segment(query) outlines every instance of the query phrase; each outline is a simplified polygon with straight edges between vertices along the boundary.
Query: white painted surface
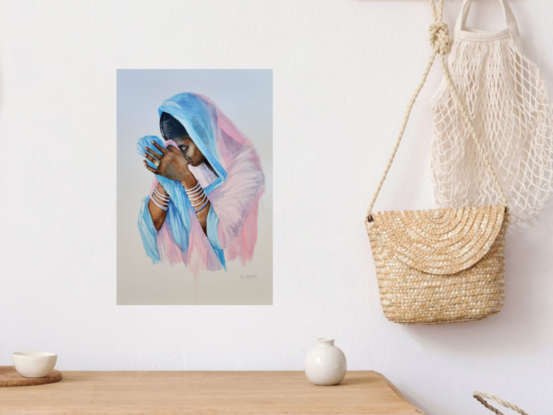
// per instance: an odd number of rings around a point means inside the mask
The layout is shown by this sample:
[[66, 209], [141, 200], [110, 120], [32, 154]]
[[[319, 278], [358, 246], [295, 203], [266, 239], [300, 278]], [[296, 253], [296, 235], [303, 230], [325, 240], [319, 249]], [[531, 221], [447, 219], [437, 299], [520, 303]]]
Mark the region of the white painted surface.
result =
[[[305, 354], [317, 337], [333, 337], [346, 355], [349, 369], [374, 369], [388, 376], [410, 400], [432, 415], [487, 413], [470, 395], [476, 390], [493, 393], [522, 407], [532, 414], [549, 413], [553, 386], [553, 277], [553, 210], [550, 205], [537, 219], [509, 232], [507, 243], [507, 296], [503, 312], [484, 321], [440, 327], [405, 327], [387, 322], [382, 315], [363, 216], [395, 139], [405, 107], [430, 52], [427, 29], [432, 19], [426, 0], [353, 0], [37, 1], [3, 0], [0, 4], [0, 187], [2, 194], [0, 232], [0, 364], [10, 364], [13, 350], [49, 350], [59, 354], [59, 370], [157, 369], [302, 370]], [[274, 306], [115, 306], [115, 226], [116, 68], [274, 68]], [[379, 210], [433, 207], [428, 162], [431, 114], [424, 105], [440, 81], [439, 66], [434, 67], [378, 204]], [[526, 53], [542, 68], [553, 91], [553, 2], [546, 0], [515, 0], [510, 2], [517, 16]], [[473, 9], [481, 15], [468, 20], [483, 29], [502, 28], [498, 3], [482, 0]], [[461, 4], [459, 0], [446, 0], [446, 19], [450, 26]]]

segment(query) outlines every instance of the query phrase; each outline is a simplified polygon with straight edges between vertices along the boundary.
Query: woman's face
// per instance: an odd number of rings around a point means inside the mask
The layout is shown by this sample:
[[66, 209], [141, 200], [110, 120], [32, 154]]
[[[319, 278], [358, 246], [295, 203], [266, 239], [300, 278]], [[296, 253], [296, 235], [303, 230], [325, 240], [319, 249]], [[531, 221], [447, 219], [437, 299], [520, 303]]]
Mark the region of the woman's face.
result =
[[186, 135], [182, 135], [174, 139], [175, 142], [187, 160], [189, 164], [195, 167], [200, 165], [206, 161], [205, 157], [197, 147], [190, 137], [191, 136]]

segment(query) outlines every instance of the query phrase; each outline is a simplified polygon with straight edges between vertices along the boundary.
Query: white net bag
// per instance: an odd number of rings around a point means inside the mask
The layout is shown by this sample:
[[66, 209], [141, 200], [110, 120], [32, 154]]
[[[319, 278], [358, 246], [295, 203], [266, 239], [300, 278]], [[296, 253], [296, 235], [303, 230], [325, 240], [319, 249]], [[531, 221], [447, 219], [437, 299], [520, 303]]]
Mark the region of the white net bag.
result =
[[[540, 69], [522, 53], [516, 21], [511, 9], [505, 0], [500, 0], [507, 22], [507, 29], [491, 32], [464, 28], [472, 1], [464, 0], [455, 28], [452, 47], [447, 61], [453, 81], [468, 110], [477, 134], [506, 195], [512, 222], [523, 221], [536, 215], [541, 211], [553, 188], [553, 109]], [[428, 104], [434, 114], [431, 168], [435, 199], [438, 206], [443, 208], [470, 205], [474, 206], [494, 204], [498, 199], [498, 194], [493, 182], [482, 161], [444, 80]]]

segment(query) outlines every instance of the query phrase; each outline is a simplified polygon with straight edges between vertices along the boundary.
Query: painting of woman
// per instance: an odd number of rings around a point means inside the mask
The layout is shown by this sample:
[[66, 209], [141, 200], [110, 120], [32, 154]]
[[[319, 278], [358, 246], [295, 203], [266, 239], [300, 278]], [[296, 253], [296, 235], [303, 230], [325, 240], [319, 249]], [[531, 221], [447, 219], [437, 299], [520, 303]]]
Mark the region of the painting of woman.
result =
[[265, 179], [259, 156], [250, 139], [236, 127], [214, 102], [205, 95], [185, 91], [165, 100], [158, 110], [160, 131], [162, 139], [156, 136], [145, 136], [138, 140], [137, 151], [144, 159], [144, 167], [155, 175], [149, 194], [143, 199], [139, 214], [138, 226], [146, 254], [154, 263], [183, 264], [196, 276], [203, 270], [215, 271], [227, 269], [226, 262], [237, 260], [244, 266], [252, 259], [257, 239], [257, 220], [259, 203], [265, 189]]

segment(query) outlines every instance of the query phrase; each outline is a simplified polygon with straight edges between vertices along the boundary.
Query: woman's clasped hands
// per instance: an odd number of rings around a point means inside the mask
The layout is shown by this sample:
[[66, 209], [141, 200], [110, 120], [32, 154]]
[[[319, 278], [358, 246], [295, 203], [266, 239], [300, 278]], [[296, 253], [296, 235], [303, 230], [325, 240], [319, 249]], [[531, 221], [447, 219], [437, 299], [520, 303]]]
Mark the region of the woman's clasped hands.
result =
[[182, 182], [191, 173], [188, 167], [188, 162], [182, 153], [177, 147], [170, 145], [166, 148], [153, 141], [152, 144], [156, 150], [146, 147], [144, 155], [149, 161], [153, 163], [156, 167], [154, 170], [144, 159], [144, 164], [147, 169], [153, 173], [166, 177], [168, 179]]

